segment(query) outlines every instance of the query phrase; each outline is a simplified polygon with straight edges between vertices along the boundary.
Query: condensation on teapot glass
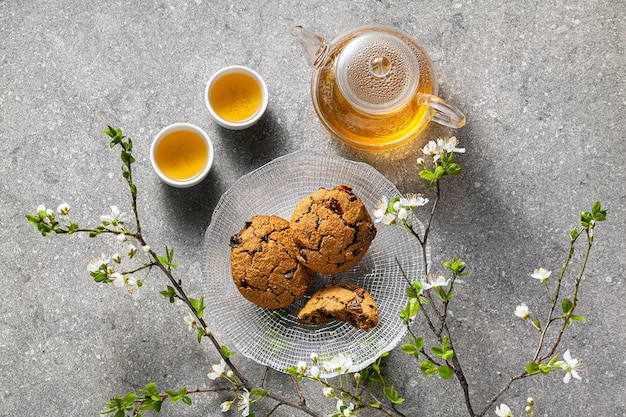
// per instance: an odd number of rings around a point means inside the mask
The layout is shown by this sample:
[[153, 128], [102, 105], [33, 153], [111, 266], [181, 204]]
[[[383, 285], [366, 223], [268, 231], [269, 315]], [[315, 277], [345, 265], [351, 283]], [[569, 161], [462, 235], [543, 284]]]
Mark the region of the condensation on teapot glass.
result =
[[414, 97], [419, 78], [419, 67], [414, 54], [407, 44], [396, 37], [386, 33], [369, 33], [358, 37], [345, 46], [337, 58], [336, 70], [337, 84], [345, 98], [355, 107], [364, 112], [378, 114], [391, 112], [408, 103]]

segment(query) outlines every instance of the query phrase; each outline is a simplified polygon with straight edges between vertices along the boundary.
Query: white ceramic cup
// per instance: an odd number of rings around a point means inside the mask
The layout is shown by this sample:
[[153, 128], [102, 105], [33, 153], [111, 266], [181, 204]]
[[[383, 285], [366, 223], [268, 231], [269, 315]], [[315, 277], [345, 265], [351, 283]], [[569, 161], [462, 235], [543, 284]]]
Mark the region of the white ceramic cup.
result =
[[[255, 71], [247, 67], [235, 65], [223, 68], [215, 73], [206, 84], [204, 96], [207, 108], [213, 119], [221, 126], [233, 130], [238, 130], [245, 129], [255, 124], [264, 114], [267, 108], [268, 102], [268, 92], [266, 84], [263, 78]], [[210, 100], [211, 92], [216, 83], [224, 76], [233, 73], [242, 73], [251, 76], [258, 84], [261, 90], [261, 102], [255, 113], [247, 119], [237, 122], [226, 120], [217, 113]]]
[[[214, 159], [214, 150], [212, 142], [207, 134], [200, 127], [187, 123], [175, 123], [164, 128], [156, 135], [151, 145], [150, 154], [151, 163], [159, 178], [165, 183], [173, 187], [180, 188], [186, 188], [191, 187], [199, 183], [206, 177], [210, 170]], [[159, 166], [155, 157], [157, 148], [160, 142], [167, 136], [178, 131], [188, 131], [193, 133], [202, 138], [207, 149], [208, 154], [204, 165], [200, 171], [195, 175], [187, 179], [183, 180], [174, 179], [167, 176]]]

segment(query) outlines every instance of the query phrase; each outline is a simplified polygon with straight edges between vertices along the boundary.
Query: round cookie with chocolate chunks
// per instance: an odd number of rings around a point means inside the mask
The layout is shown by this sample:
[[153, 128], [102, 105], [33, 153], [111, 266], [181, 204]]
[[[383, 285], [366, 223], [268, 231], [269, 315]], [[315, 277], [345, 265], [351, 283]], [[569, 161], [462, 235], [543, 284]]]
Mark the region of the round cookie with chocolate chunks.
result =
[[330, 190], [322, 188], [298, 202], [290, 220], [290, 226], [293, 232], [294, 240], [299, 249], [298, 259], [313, 271], [324, 274], [335, 274], [343, 272], [356, 265], [364, 256], [376, 234], [376, 229], [367, 209], [359, 197], [353, 193], [351, 186], [343, 184]]
[[306, 293], [313, 273], [296, 259], [298, 249], [294, 243], [288, 220], [275, 216], [256, 216], [247, 222], [240, 232], [231, 237], [230, 243], [231, 249], [230, 261], [232, 278], [237, 288], [246, 299], [262, 308], [275, 309], [286, 307], [303, 297]]
[[323, 288], [315, 292], [300, 311], [297, 316], [301, 324], [310, 325], [318, 325], [326, 323], [332, 320], [344, 321], [353, 326], [367, 331], [374, 327], [378, 324], [379, 311], [376, 303], [369, 293], [364, 289], [353, 284], [341, 283]]

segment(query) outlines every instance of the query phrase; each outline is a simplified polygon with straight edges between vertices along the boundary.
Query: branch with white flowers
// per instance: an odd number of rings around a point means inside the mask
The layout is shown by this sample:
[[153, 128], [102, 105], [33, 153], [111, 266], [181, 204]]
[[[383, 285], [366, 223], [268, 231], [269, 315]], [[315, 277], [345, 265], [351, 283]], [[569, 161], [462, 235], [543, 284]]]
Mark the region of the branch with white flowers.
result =
[[[552, 272], [544, 267], [536, 270], [530, 275], [544, 284], [551, 304], [544, 324], [538, 319], [532, 320], [528, 304], [522, 303], [515, 308], [514, 315], [528, 321], [540, 333], [535, 355], [520, 374], [511, 378], [500, 391], [496, 393], [480, 412], [475, 413], [470, 396], [468, 383], [453, 345], [453, 338], [447, 323], [449, 302], [453, 299], [454, 284], [458, 277], [466, 276], [465, 263], [458, 258], [442, 264], [453, 275], [447, 280], [443, 274], [431, 272], [427, 256], [428, 239], [437, 204], [441, 197], [440, 181], [445, 177], [459, 175], [461, 167], [454, 159], [455, 153], [464, 153], [466, 149], [458, 147], [458, 140], [453, 137], [430, 142], [421, 150], [431, 162], [427, 163], [422, 157], [417, 160], [421, 177], [429, 182], [429, 188], [435, 190], [435, 196], [428, 218], [422, 230], [418, 225], [416, 211], [430, 201], [421, 194], [409, 194], [405, 196], [382, 197], [373, 211], [375, 222], [396, 227], [414, 236], [420, 244], [426, 275], [424, 279], [411, 279], [405, 275], [408, 286], [406, 293], [409, 300], [400, 315], [408, 329], [408, 342], [402, 346], [402, 350], [418, 359], [423, 358], [418, 366], [423, 374], [448, 379], [455, 375], [461, 386], [467, 410], [471, 417], [483, 417], [514, 383], [521, 379], [538, 374], [546, 374], [557, 371], [565, 372], [563, 382], [568, 383], [571, 378], [579, 379], [580, 361], [571, 357], [569, 349], [564, 353], [562, 361], [556, 353], [566, 330], [574, 321], [585, 322], [584, 317], [573, 313], [578, 305], [579, 289], [593, 243], [593, 234], [596, 223], [606, 219], [607, 209], [603, 209], [599, 202], [594, 203], [591, 211], [581, 213], [579, 225], [570, 232], [570, 246], [567, 258], [561, 270], [554, 289], [550, 288], [548, 282]], [[562, 297], [562, 284], [573, 254], [576, 241], [584, 234], [588, 238], [583, 262], [575, 279], [572, 298]], [[424, 338], [416, 335], [410, 327], [420, 312], [438, 344], [427, 349]], [[560, 327], [550, 347], [546, 349], [548, 329], [559, 322]], [[497, 416], [508, 416], [513, 414], [506, 404], [502, 404], [495, 409]], [[524, 408], [528, 415], [534, 415], [534, 400]], [[557, 315], [556, 310], [560, 303], [563, 315]]]

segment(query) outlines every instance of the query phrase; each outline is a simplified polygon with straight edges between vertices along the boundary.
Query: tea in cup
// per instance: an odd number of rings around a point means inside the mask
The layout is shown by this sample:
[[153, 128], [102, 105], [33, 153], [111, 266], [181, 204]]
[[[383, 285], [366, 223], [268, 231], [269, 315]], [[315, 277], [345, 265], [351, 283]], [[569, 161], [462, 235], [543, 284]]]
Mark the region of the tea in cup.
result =
[[212, 165], [214, 154], [212, 142], [206, 133], [200, 128], [194, 125], [186, 123], [177, 123], [166, 127], [158, 133], [152, 143], [150, 153], [152, 166], [161, 180], [171, 186], [179, 188], [190, 187], [199, 183], [206, 177]]
[[268, 94], [267, 87], [262, 77], [252, 69], [242, 66], [230, 66], [220, 70], [213, 75], [207, 84], [205, 90], [205, 99], [206, 105], [213, 119], [220, 125], [226, 128], [236, 130], [244, 129], [254, 125], [263, 115], [268, 105]]

